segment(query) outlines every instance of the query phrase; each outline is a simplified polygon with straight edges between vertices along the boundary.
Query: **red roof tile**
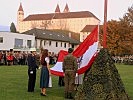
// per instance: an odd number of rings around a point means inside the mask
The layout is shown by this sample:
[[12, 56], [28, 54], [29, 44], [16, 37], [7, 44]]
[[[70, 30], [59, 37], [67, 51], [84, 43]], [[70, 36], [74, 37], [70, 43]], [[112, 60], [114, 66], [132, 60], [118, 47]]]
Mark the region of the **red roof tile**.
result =
[[54, 12], [53, 14], [40, 14], [30, 15], [24, 19], [24, 21], [28, 21], [37, 20], [48, 20], [52, 19], [53, 15], [54, 17]]
[[61, 13], [57, 13], [43, 14], [38, 14], [30, 15], [23, 20], [26, 21], [39, 20], [51, 20], [52, 18], [55, 19], [59, 19], [72, 18], [80, 18], [93, 17], [99, 20], [95, 15], [88, 11], [82, 11], [80, 12], [75, 12]]
[[90, 32], [97, 26], [95, 25], [87, 25], [80, 31], [83, 32]]

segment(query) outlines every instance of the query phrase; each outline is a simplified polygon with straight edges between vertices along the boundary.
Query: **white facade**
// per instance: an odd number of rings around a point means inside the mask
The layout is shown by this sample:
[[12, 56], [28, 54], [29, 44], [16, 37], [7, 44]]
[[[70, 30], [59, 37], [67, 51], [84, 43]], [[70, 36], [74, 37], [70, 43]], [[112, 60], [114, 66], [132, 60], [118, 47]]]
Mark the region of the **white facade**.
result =
[[[41, 47], [45, 49], [46, 49], [50, 50], [48, 51], [55, 54], [58, 54], [60, 50], [66, 50], [67, 52], [68, 48], [71, 48], [73, 46], [68, 42], [59, 41], [49, 40], [43, 40], [41, 41], [40, 39], [36, 39], [36, 48], [39, 49]], [[76, 44], [75, 47], [73, 48], [76, 48]]]
[[0, 32], [0, 50], [8, 50], [12, 49], [23, 48], [24, 49], [25, 48], [34, 47], [35, 45], [35, 36], [22, 34], [17, 33], [5, 32]]
[[91, 32], [82, 32], [82, 34], [80, 34], [80, 39], [82, 43]]

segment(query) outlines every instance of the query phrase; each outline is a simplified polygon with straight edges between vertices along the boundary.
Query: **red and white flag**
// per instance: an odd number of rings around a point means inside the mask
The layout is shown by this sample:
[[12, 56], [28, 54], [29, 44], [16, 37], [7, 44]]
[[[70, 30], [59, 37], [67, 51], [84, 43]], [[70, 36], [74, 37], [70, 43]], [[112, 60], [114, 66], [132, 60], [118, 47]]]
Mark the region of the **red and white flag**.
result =
[[[89, 69], [96, 57], [98, 46], [98, 26], [96, 26], [96, 27], [87, 37], [79, 46], [73, 53], [74, 56], [78, 58], [77, 61], [79, 66], [77, 67], [79, 67], [77, 71], [78, 74], [82, 74], [88, 69]], [[58, 59], [56, 64], [51, 68], [50, 69], [52, 74], [58, 76], [63, 76], [64, 74], [62, 69], [62, 65], [64, 58], [68, 53], [67, 51], [61, 50], [59, 53]]]

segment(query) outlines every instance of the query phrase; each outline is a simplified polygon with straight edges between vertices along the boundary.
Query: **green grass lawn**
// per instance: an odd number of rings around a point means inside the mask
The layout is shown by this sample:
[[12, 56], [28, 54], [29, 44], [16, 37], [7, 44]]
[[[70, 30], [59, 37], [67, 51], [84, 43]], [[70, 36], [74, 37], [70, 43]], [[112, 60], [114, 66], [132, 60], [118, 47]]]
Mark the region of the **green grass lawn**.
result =
[[[39, 80], [40, 74], [40, 70], [37, 71], [37, 77], [35, 91], [34, 93], [28, 93], [27, 90], [28, 77], [27, 72], [27, 66], [0, 66], [0, 100], [64, 100], [64, 88], [58, 86], [58, 77], [56, 76], [52, 76], [52, 81], [53, 87], [47, 89], [47, 95], [49, 96], [44, 97], [40, 96]], [[133, 100], [133, 66], [125, 65], [118, 65], [117, 63], [117, 68], [125, 86], [127, 92], [130, 98], [131, 99]]]
[[121, 65], [118, 64], [116, 65], [119, 73], [124, 84], [126, 90], [129, 96], [130, 100], [133, 100], [133, 65], [125, 65], [119, 64]]

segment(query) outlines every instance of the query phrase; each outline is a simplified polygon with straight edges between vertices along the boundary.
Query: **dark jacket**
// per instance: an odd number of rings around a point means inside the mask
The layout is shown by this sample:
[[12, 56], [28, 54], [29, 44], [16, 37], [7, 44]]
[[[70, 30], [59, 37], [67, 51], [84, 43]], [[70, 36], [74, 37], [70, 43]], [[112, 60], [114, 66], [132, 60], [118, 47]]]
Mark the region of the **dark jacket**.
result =
[[67, 54], [69, 55], [65, 56], [63, 63], [63, 72], [65, 72], [67, 70], [74, 70], [72, 71], [76, 72], [78, 68], [77, 61], [76, 57], [75, 57], [71, 54]]
[[29, 54], [27, 59], [28, 63], [28, 70], [34, 70], [38, 69], [38, 67], [36, 61], [36, 57], [31, 54]]

